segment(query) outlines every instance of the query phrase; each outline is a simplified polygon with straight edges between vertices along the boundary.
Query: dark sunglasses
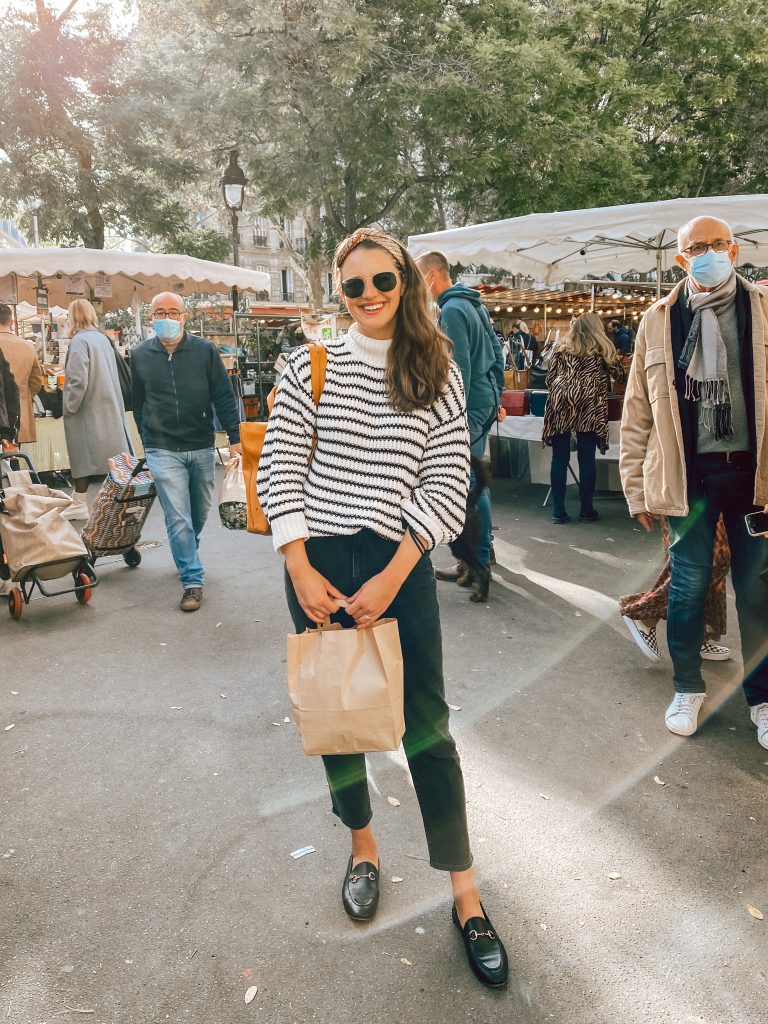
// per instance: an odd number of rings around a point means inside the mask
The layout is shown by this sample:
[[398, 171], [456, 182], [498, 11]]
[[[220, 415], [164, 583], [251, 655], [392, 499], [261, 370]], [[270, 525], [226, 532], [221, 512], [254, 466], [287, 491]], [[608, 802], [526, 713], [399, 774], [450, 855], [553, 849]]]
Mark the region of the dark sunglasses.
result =
[[[382, 272], [373, 276], [371, 280], [375, 288], [381, 292], [390, 292], [396, 288], [398, 281], [398, 277], [396, 273], [392, 272]], [[360, 298], [364, 293], [366, 281], [360, 277], [354, 277], [342, 282], [341, 289], [345, 296], [353, 299]]]

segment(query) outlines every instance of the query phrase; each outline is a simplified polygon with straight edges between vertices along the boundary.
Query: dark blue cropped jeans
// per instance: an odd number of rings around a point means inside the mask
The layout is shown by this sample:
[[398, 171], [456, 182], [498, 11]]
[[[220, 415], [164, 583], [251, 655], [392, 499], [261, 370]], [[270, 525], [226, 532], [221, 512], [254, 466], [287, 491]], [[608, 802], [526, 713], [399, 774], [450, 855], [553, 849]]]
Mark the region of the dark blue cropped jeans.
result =
[[[403, 744], [421, 810], [432, 867], [457, 872], [471, 867], [472, 861], [467, 826], [464, 782], [455, 743], [449, 731], [449, 711], [444, 694], [441, 628], [433, 569], [429, 555], [421, 557], [384, 616], [398, 620], [404, 667], [404, 709], [406, 729]], [[389, 564], [399, 545], [366, 529], [350, 536], [312, 538], [305, 544], [310, 564], [343, 593], [350, 596]], [[323, 756], [334, 812], [350, 830], [367, 827], [372, 817], [364, 755]], [[313, 626], [299, 604], [290, 578], [286, 570], [286, 596], [297, 633]], [[355, 624], [343, 609], [331, 618], [349, 628]]]

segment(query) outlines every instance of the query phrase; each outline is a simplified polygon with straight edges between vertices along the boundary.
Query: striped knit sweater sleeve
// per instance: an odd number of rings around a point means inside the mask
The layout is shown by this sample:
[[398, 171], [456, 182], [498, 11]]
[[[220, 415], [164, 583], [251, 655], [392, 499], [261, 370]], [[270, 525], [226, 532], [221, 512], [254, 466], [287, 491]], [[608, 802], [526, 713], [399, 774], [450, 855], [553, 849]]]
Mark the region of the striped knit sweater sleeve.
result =
[[469, 436], [462, 379], [458, 366], [452, 362], [448, 384], [445, 393], [429, 411], [429, 430], [422, 460], [418, 485], [401, 505], [403, 521], [430, 542], [430, 548], [449, 543], [459, 535], [464, 525], [469, 484]]
[[[459, 369], [453, 363], [445, 392], [431, 408], [410, 413], [395, 412], [388, 403], [385, 377], [386, 349], [353, 331], [328, 345], [326, 382], [318, 411], [315, 407], [311, 391], [311, 367], [307, 348], [292, 354], [278, 390], [260, 461], [257, 482], [259, 497], [272, 529], [276, 550], [297, 539], [352, 534], [367, 528], [388, 539], [398, 542], [409, 527], [427, 540], [430, 548], [454, 539], [463, 529], [469, 478], [469, 446], [464, 395]], [[311, 466], [309, 462], [315, 430], [319, 441]]]

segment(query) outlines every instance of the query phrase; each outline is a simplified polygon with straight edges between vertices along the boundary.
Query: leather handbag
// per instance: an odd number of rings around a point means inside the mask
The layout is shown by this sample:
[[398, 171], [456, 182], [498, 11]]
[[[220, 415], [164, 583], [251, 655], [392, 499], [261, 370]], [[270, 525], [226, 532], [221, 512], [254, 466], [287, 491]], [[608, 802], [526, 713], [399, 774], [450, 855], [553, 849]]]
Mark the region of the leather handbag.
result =
[[[240, 423], [240, 432], [242, 448], [242, 465], [246, 491], [247, 521], [247, 532], [263, 535], [271, 535], [271, 528], [259, 500], [257, 490], [257, 478], [259, 461], [263, 448], [268, 422], [247, 422]], [[311, 368], [311, 380], [314, 403], [318, 406], [325, 386], [327, 351], [322, 345], [309, 345]], [[275, 388], [268, 398], [270, 413], [274, 400]], [[313, 442], [309, 460], [311, 464], [316, 442], [316, 437]]]
[[528, 395], [526, 391], [506, 391], [502, 394], [501, 403], [508, 416], [522, 416], [528, 414]]
[[619, 395], [614, 396], [610, 395], [608, 397], [608, 417], [609, 421], [620, 421], [622, 417], [623, 407], [623, 396]]
[[534, 390], [528, 390], [529, 405], [531, 414], [538, 417], [543, 417], [549, 392], [544, 390]]
[[512, 391], [525, 391], [530, 385], [530, 372], [527, 368], [523, 370], [513, 369], [504, 372], [505, 388]]

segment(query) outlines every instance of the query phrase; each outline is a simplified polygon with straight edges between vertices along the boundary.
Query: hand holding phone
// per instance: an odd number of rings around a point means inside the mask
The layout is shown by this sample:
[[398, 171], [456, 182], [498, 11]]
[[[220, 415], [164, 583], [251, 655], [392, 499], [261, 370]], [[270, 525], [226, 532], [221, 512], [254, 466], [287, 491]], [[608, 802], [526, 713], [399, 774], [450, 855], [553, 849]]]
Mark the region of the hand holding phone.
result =
[[768, 536], [768, 511], [764, 510], [765, 511], [752, 513], [745, 516], [745, 522], [749, 535], [755, 537]]

